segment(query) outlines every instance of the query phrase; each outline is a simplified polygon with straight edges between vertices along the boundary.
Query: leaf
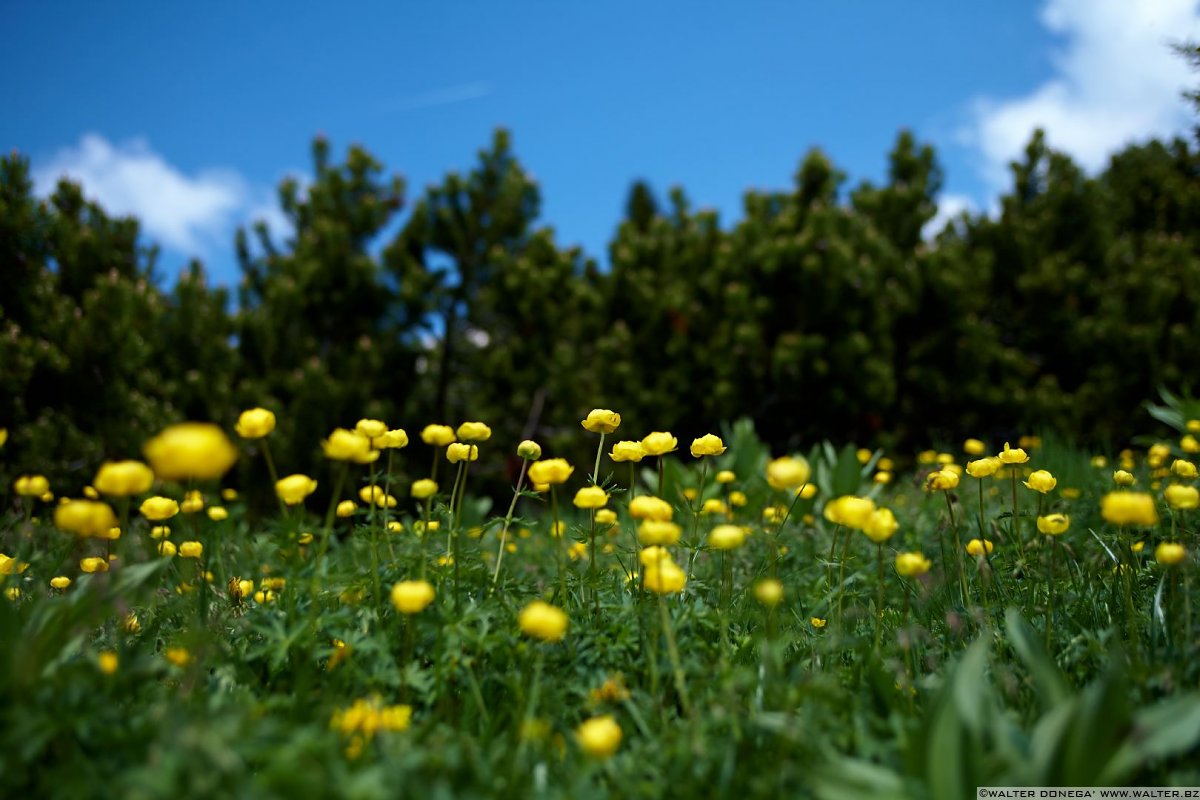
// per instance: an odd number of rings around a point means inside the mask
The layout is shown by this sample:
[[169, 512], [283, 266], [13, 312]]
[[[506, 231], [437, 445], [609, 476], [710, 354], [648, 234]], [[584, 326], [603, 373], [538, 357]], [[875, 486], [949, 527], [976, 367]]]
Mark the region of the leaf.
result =
[[1010, 641], [1016, 653], [1031, 673], [1045, 708], [1049, 709], [1067, 700], [1069, 693], [1068, 687], [1060, 672], [1047, 655], [1034, 632], [1016, 609], [1010, 607], [1006, 612], [1006, 627]]
[[1098, 785], [1119, 785], [1125, 783], [1143, 763], [1151, 759], [1165, 758], [1187, 752], [1200, 744], [1200, 694], [1192, 693], [1169, 699], [1135, 713], [1133, 727], [1124, 744], [1112, 758], [1100, 776]]

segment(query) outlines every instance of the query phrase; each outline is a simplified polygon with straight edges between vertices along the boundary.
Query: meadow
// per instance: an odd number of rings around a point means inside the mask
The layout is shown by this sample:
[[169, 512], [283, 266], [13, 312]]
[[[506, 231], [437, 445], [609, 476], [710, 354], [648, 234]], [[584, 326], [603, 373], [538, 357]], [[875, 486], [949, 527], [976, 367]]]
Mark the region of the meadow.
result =
[[[815, 442], [807, 452], [771, 453], [746, 421], [686, 442], [667, 432], [628, 431], [617, 412], [594, 409], [577, 429], [595, 460], [571, 464], [532, 441], [500, 441], [483, 421], [406, 430], [369, 418], [321, 436], [323, 463], [276, 463], [270, 448], [276, 417], [252, 408], [235, 420], [168, 426], [125, 461], [83, 465], [77, 485], [52, 485], [29, 464], [9, 488], [0, 522], [0, 781], [9, 797], [679, 797], [963, 798], [982, 785], [1200, 785], [1200, 707], [1196, 581], [1199, 421], [1174, 408], [1155, 415], [1174, 433], [1114, 452], [1084, 452], [1043, 435], [961, 442], [910, 454]], [[238, 460], [269, 476], [277, 491], [266, 509], [253, 507], [226, 478]], [[511, 493], [496, 501], [473, 488], [472, 466], [511, 459]], [[429, 465], [419, 480], [396, 479], [399, 456]]]

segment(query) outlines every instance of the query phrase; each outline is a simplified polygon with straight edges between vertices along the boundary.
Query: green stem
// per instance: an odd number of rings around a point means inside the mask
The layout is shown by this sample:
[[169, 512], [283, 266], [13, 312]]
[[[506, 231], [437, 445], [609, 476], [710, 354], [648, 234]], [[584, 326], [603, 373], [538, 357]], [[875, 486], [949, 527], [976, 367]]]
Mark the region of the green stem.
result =
[[605, 438], [605, 434], [601, 431], [599, 443], [596, 454], [592, 477], [593, 485], [599, 485], [599, 469], [604, 442]]
[[1052, 648], [1052, 636], [1055, 594], [1055, 588], [1053, 583], [1054, 555], [1055, 542], [1053, 537], [1046, 537], [1049, 538], [1046, 561], [1047, 606], [1045, 636], [1045, 648], [1050, 658], [1054, 660], [1054, 652]]
[[496, 565], [494, 572], [492, 584], [493, 593], [496, 588], [506, 544], [506, 536], [511, 524], [516, 504], [521, 492], [529, 461], [523, 459], [520, 473], [509, 508], [506, 515], [502, 529]]
[[685, 675], [679, 654], [673, 627], [667, 607], [664, 595], [659, 594], [658, 598], [661, 620], [674, 676], [675, 687], [686, 716], [691, 720], [692, 716], [691, 706], [688, 698]]
[[884, 569], [883, 546], [881, 542], [877, 546], [877, 583], [876, 616], [874, 636], [874, 652], [878, 654], [880, 645], [883, 611], [884, 589]]
[[559, 530], [559, 515], [556, 490], [554, 485], [550, 485], [550, 490], [553, 522], [552, 537], [558, 539], [556, 548], [558, 557], [559, 601], [565, 608], [567, 600], [565, 564], [565, 533]]
[[969, 608], [969, 600], [962, 555], [963, 551], [960, 537], [953, 510], [953, 506], [949, 491], [944, 492], [948, 511], [950, 524], [953, 535], [962, 603], [964, 609]]
[[267, 438], [263, 437], [261, 440], [264, 458], [272, 484], [272, 491], [276, 496], [281, 512], [285, 517], [287, 510], [282, 500], [275, 491], [275, 487], [279, 480], [278, 474]]

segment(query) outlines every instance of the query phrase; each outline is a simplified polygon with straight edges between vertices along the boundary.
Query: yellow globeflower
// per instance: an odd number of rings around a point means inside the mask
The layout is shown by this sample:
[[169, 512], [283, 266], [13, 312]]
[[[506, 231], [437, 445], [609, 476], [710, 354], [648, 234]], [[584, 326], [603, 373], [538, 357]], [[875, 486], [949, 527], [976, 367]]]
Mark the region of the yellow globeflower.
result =
[[143, 493], [149, 490], [153, 483], [154, 474], [146, 464], [138, 461], [127, 460], [116, 462], [105, 462], [97, 472], [93, 484], [101, 494], [117, 497], [124, 497]]
[[471, 445], [455, 442], [447, 446], [447, 460], [452, 463], [458, 463], [464, 461], [474, 461], [478, 459], [478, 446], [471, 444]]
[[971, 555], [977, 557], [992, 553], [994, 549], [994, 544], [989, 540], [983, 540], [976, 538], [969, 541], [966, 546], [966, 551]]
[[380, 487], [376, 485], [361, 488], [359, 494], [360, 500], [364, 503], [369, 505], [373, 504], [380, 508], [395, 508], [397, 504], [396, 498], [387, 493]]
[[56, 576], [50, 580], [50, 586], [57, 590], [64, 590], [71, 585], [71, 578], [64, 576]]
[[904, 577], [915, 577], [926, 574], [932, 566], [931, 562], [919, 552], [906, 552], [897, 554], [895, 561], [895, 568], [898, 574]]
[[276, 428], [276, 418], [273, 412], [262, 408], [254, 408], [241, 412], [235, 427], [238, 436], [245, 439], [258, 439], [267, 436]]
[[210, 520], [218, 522], [228, 518], [228, 512], [224, 507], [218, 506], [214, 506], [207, 509], [207, 514]]
[[861, 530], [876, 508], [874, 501], [868, 498], [847, 495], [835, 499], [825, 504], [823, 514], [826, 520], [838, 525]]
[[86, 500], [70, 500], [57, 507], [54, 512], [54, 524], [62, 530], [73, 533], [81, 537], [105, 536], [111, 528], [116, 527], [118, 523], [116, 516], [111, 507], [103, 503]]
[[865, 534], [876, 544], [880, 544], [891, 538], [898, 531], [899, 524], [891, 510], [886, 508], [880, 508], [871, 513], [862, 529]]
[[432, 603], [435, 597], [435, 591], [431, 583], [421, 580], [398, 582], [393, 586], [391, 596], [393, 604], [397, 611], [406, 615], [413, 615], [419, 613]]
[[1180, 441], [1180, 447], [1184, 453], [1195, 454], [1200, 453], [1200, 441], [1193, 434], [1189, 433], [1182, 437]]
[[1128, 471], [1122, 469], [1114, 472], [1113, 477], [1114, 482], [1116, 485], [1125, 487], [1132, 486], [1136, 481], [1135, 477]]
[[13, 483], [14, 491], [18, 496], [35, 497], [40, 497], [49, 492], [49, 481], [45, 476], [39, 475], [22, 475]]
[[526, 635], [548, 642], [556, 642], [561, 640], [565, 635], [568, 625], [568, 617], [564, 611], [541, 600], [535, 600], [526, 606], [519, 614], [518, 623], [521, 630]]
[[722, 485], [731, 483], [736, 480], [736, 474], [731, 470], [721, 470], [716, 474], [715, 479], [717, 483]]
[[994, 475], [1001, 467], [1003, 462], [998, 458], [994, 456], [988, 456], [983, 458], [968, 462], [966, 469], [967, 474], [973, 477], [980, 479]]
[[141, 503], [140, 510], [143, 516], [152, 521], [166, 521], [179, 513], [179, 504], [174, 499], [158, 496], [148, 498]]
[[618, 521], [616, 512], [611, 509], [605, 508], [597, 511], [595, 515], [596, 524], [603, 526], [615, 526]]
[[565, 459], [559, 458], [535, 461], [527, 468], [530, 481], [535, 484], [558, 485], [568, 480], [574, 469]]
[[174, 557], [177, 553], [176, 545], [168, 540], [162, 540], [157, 546], [157, 551], [160, 556], [169, 558]]
[[785, 491], [794, 489], [808, 483], [812, 472], [806, 459], [789, 456], [784, 456], [772, 460], [767, 464], [766, 475], [768, 484], [773, 488]]
[[357, 507], [353, 500], [347, 500], [340, 501], [336, 507], [336, 512], [337, 517], [342, 518], [352, 517]]
[[354, 431], [369, 440], [375, 439], [384, 436], [388, 430], [386, 423], [380, 420], [372, 419], [361, 419], [356, 423]]
[[735, 525], [723, 524], [717, 526], [709, 533], [708, 540], [709, 547], [719, 550], [732, 550], [742, 546], [745, 540], [746, 534], [745, 528]]
[[729, 504], [734, 507], [744, 507], [748, 502], [747, 496], [744, 492], [735, 490], [729, 494]]
[[612, 450], [609, 455], [614, 462], [640, 462], [647, 454], [641, 442], [633, 441], [621, 441], [614, 444]]
[[926, 488], [931, 491], [948, 491], [957, 487], [959, 483], [959, 477], [957, 473], [951, 470], [943, 468], [943, 469], [930, 473], [926, 482]]
[[5, 428], [0, 428], [0, 447], [3, 447], [6, 443], [8, 439], [8, 430]]
[[641, 443], [644, 451], [646, 455], [655, 456], [660, 456], [677, 450], [677, 438], [668, 432], [652, 432], [643, 439]]
[[198, 559], [203, 555], [203, 543], [196, 541], [188, 541], [182, 543], [177, 550], [180, 557]]
[[1025, 450], [1020, 448], [1012, 449], [1007, 441], [1005, 442], [1004, 449], [998, 455], [999, 460], [1005, 465], [1022, 464], [1029, 461], [1029, 457]]
[[1196, 487], [1174, 484], [1167, 487], [1164, 491], [1164, 497], [1169, 506], [1175, 510], [1188, 510], [1200, 507], [1200, 491]]
[[386, 431], [382, 436], [377, 437], [373, 437], [371, 441], [372, 447], [378, 450], [389, 449], [400, 449], [405, 447], [409, 444], [409, 439], [405, 430], [401, 429], [394, 429]]
[[680, 526], [670, 521], [653, 519], [644, 519], [638, 527], [637, 536], [640, 543], [646, 546], [668, 546], [676, 544], [682, 535]]
[[278, 498], [288, 506], [295, 506], [303, 503], [306, 498], [316, 490], [318, 482], [306, 475], [300, 474], [293, 474], [277, 481], [275, 488]]
[[595, 758], [603, 759], [611, 757], [618, 749], [622, 739], [622, 731], [619, 725], [611, 715], [606, 715], [589, 719], [581, 724], [576, 731], [576, 738], [581, 748], [589, 755]]
[[435, 447], [444, 447], [457, 440], [454, 429], [447, 425], [431, 424], [424, 427], [420, 435], [422, 441], [428, 445]]
[[339, 428], [333, 431], [327, 439], [322, 441], [322, 447], [325, 457], [332, 460], [345, 461], [352, 461], [358, 463], [369, 463], [378, 455], [378, 451], [372, 450], [370, 438], [356, 431]]
[[982, 455], [985, 451], [986, 448], [985, 443], [978, 439], [970, 438], [965, 441], [963, 445], [963, 450], [967, 455], [976, 456]]
[[535, 461], [541, 458], [542, 452], [542, 448], [536, 441], [530, 440], [524, 440], [517, 446], [517, 453], [520, 458], [527, 461]]
[[716, 456], [722, 454], [727, 450], [721, 438], [713, 434], [704, 434], [706, 435], [693, 440], [690, 450], [693, 457], [700, 458], [707, 456]]
[[220, 428], [210, 423], [189, 422], [170, 426], [148, 441], [143, 447], [143, 451], [155, 474], [161, 479], [178, 481], [193, 480], [211, 480], [220, 478], [233, 466], [238, 456], [237, 450]]
[[573, 502], [576, 507], [583, 509], [598, 509], [607, 504], [608, 499], [608, 495], [600, 486], [592, 486], [581, 488], [575, 495]]
[[644, 584], [646, 589], [657, 594], [673, 594], [682, 592], [686, 583], [686, 573], [671, 560], [661, 559], [645, 565]]
[[425, 499], [432, 496], [438, 492], [438, 484], [430, 479], [421, 479], [414, 482], [411, 487], [410, 492], [411, 496], [417, 499]]
[[1047, 515], [1038, 517], [1036, 523], [1038, 531], [1044, 534], [1055, 536], [1060, 535], [1068, 530], [1070, 523], [1070, 516], [1059, 513]]
[[1026, 487], [1040, 493], [1045, 494], [1052, 490], [1056, 486], [1057, 482], [1056, 478], [1049, 472], [1045, 470], [1037, 470], [1029, 475], [1029, 479], [1023, 482]]
[[635, 519], [648, 519], [664, 521], [670, 521], [673, 516], [673, 509], [671, 505], [661, 498], [645, 495], [633, 498], [630, 502], [629, 511], [631, 516]]
[[590, 432], [595, 433], [608, 434], [613, 432], [621, 425], [621, 415], [615, 412], [607, 409], [593, 409], [581, 423], [584, 428]]
[[204, 508], [204, 499], [202, 493], [196, 489], [186, 494], [184, 500], [180, 506], [180, 510], [186, 514], [196, 513]]
[[463, 442], [481, 442], [490, 439], [492, 432], [489, 426], [481, 422], [464, 422], [457, 428], [457, 438]]
[[1198, 473], [1196, 465], [1192, 462], [1182, 459], [1176, 459], [1171, 466], [1171, 471], [1177, 476], [1184, 479], [1194, 479], [1198, 477]]
[[1180, 563], [1186, 558], [1186, 550], [1183, 544], [1163, 542], [1156, 547], [1155, 554], [1156, 561], [1160, 564], [1168, 566], [1172, 566]]
[[90, 557], [81, 559], [79, 566], [81, 571], [89, 574], [99, 572], [107, 572], [109, 569], [109, 563], [108, 559], [100, 557]]
[[1150, 527], [1158, 524], [1159, 520], [1153, 497], [1147, 493], [1127, 492], [1110, 492], [1101, 499], [1101, 515], [1106, 521], [1120, 526], [1131, 525], [1141, 527]]
[[784, 588], [781, 582], [775, 579], [768, 578], [759, 581], [754, 588], [754, 593], [757, 600], [763, 605], [769, 608], [775, 607], [783, 600], [784, 594]]

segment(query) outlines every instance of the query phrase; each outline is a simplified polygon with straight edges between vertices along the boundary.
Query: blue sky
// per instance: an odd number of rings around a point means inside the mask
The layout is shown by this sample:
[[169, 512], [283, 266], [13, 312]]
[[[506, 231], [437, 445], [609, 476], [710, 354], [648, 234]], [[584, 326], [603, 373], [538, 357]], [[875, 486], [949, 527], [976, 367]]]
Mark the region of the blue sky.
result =
[[237, 280], [231, 238], [237, 225], [262, 216], [282, 230], [273, 188], [284, 175], [308, 172], [311, 137], [323, 132], [338, 151], [359, 142], [408, 181], [410, 198], [451, 169], [466, 169], [499, 124], [512, 129], [518, 155], [543, 188], [543, 221], [554, 226], [562, 244], [578, 244], [602, 262], [632, 180], [647, 178], [660, 193], [680, 183], [697, 206], [717, 208], [727, 226], [737, 219], [746, 188], [785, 187], [806, 150], [819, 145], [855, 182], [883, 178], [886, 154], [902, 126], [936, 146], [947, 177], [942, 212], [987, 208], [1006, 183], [1005, 166], [1037, 124], [1048, 127], [1050, 141], [1095, 170], [1122, 143], [1185, 131], [1192, 120], [1177, 94], [1195, 79], [1167, 49], [1167, 41], [1200, 36], [1200, 14], [1193, 0], [1011, 0], [1001, 3], [867, 1], [533, 3], [473, 3], [11, 3], [0, 31], [1, 147], [29, 155], [42, 193], [63, 173], [74, 176], [109, 209], [141, 216], [148, 238], [164, 246], [160, 270], [169, 277], [192, 255], [202, 258], [217, 281]]

